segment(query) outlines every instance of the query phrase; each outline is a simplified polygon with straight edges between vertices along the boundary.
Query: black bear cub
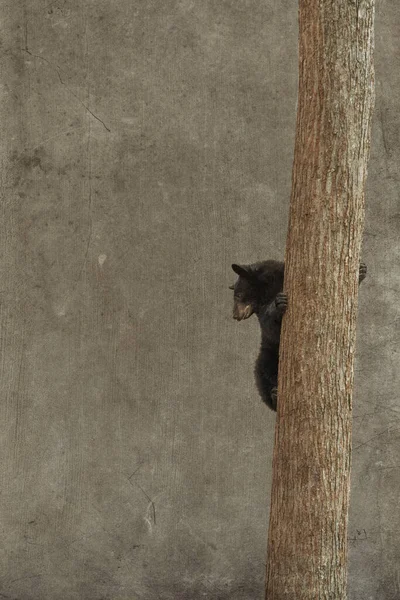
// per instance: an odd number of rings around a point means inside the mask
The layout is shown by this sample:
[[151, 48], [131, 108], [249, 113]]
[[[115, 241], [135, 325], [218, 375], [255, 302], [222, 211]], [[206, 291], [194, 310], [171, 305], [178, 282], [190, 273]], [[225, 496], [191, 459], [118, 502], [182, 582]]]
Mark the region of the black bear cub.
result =
[[[239, 277], [234, 285], [229, 288], [234, 290], [234, 299], [233, 318], [239, 321], [249, 318], [253, 313], [257, 315], [261, 329], [261, 348], [255, 366], [255, 377], [258, 390], [262, 399], [272, 410], [276, 411], [277, 405], [277, 384], [280, 336], [282, 317], [287, 307], [288, 297], [283, 293], [284, 269], [284, 263], [273, 260], [268, 260], [247, 265], [232, 264], [232, 268]], [[365, 278], [367, 270], [365, 263], [361, 263], [359, 273], [359, 284]]]

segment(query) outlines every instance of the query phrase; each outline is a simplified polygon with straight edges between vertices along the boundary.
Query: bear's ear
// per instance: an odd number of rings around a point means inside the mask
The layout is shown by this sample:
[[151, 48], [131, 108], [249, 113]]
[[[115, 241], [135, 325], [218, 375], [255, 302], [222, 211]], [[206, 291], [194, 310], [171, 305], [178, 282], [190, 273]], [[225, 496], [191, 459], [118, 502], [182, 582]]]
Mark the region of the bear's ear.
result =
[[254, 274], [250, 267], [246, 266], [242, 266], [237, 264], [232, 264], [232, 268], [235, 273], [240, 276], [246, 279], [252, 279], [254, 276]]

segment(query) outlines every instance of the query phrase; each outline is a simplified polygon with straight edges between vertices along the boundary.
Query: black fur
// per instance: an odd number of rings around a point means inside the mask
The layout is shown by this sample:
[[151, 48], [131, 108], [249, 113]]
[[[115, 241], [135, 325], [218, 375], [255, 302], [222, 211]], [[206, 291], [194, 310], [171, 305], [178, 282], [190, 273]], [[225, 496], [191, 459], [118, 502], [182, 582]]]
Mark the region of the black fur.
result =
[[[233, 264], [232, 268], [239, 277], [234, 285], [229, 288], [234, 290], [234, 299], [233, 318], [240, 321], [250, 317], [253, 313], [257, 315], [261, 329], [261, 346], [254, 370], [257, 387], [262, 399], [272, 410], [276, 411], [277, 403], [277, 384], [280, 334], [282, 317], [287, 307], [288, 298], [283, 292], [284, 262], [269, 260], [248, 265], [241, 265]], [[367, 269], [365, 264], [361, 262], [359, 273], [359, 284], [366, 277]]]

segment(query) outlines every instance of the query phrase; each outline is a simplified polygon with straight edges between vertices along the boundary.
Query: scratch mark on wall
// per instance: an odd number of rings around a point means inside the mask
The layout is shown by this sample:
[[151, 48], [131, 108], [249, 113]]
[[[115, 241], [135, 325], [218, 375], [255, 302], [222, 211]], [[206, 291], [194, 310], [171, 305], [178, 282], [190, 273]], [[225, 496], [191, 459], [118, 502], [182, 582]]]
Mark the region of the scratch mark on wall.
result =
[[27, 147], [27, 152], [32, 152], [37, 149], [39, 148], [48, 142], [70, 132], [72, 130], [81, 129], [83, 125], [73, 126], [72, 125], [68, 128], [58, 132], [57, 133], [42, 140], [36, 145], [34, 147], [28, 148]]
[[386, 434], [395, 432], [400, 431], [400, 429], [396, 427], [387, 427], [386, 429], [382, 431], [365, 441], [354, 447], [354, 450], [357, 450], [362, 447], [369, 444], [369, 443], [382, 436]]
[[38, 575], [34, 575], [22, 577], [15, 579], [9, 582], [9, 584], [12, 584], [21, 581], [27, 580], [29, 579], [40, 578], [43, 576], [40, 574], [36, 574]]
[[400, 595], [400, 569], [397, 568], [396, 571], [396, 590]]
[[88, 139], [87, 150], [88, 172], [88, 184], [89, 188], [88, 193], [88, 218], [89, 222], [87, 242], [83, 262], [80, 273], [79, 279], [81, 278], [83, 270], [85, 266], [89, 252], [91, 242], [92, 238], [92, 172], [91, 149], [91, 131], [90, 120], [88, 123]]
[[156, 511], [154, 502], [147, 493], [137, 481], [134, 477], [141, 467], [143, 465], [139, 465], [137, 468], [128, 478], [129, 483], [134, 487], [136, 486], [142, 493], [145, 496], [149, 503], [147, 507], [146, 514], [144, 518], [149, 527], [150, 531], [152, 530], [152, 526], [156, 524]]
[[380, 125], [381, 125], [382, 140], [385, 152], [386, 163], [387, 163], [387, 159], [391, 154], [388, 143], [386, 133], [385, 120], [383, 114], [383, 109], [381, 108], [378, 114], [379, 114]]
[[83, 102], [71, 89], [65, 82], [61, 76], [61, 71], [60, 67], [46, 58], [40, 55], [36, 54], [32, 52], [26, 47], [21, 50], [24, 52], [35, 58], [42, 60], [54, 69], [56, 70], [60, 82], [67, 90], [85, 109], [91, 116], [101, 123], [108, 132], [111, 132], [110, 128], [106, 125], [104, 121], [93, 112], [88, 105]]

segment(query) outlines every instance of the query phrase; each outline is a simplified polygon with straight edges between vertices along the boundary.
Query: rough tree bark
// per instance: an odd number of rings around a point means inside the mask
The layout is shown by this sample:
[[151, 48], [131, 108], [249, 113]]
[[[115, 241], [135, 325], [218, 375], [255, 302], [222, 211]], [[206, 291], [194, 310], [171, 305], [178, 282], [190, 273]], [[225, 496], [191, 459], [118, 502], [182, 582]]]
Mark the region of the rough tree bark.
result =
[[288, 311], [283, 320], [279, 374], [278, 410], [276, 426], [268, 548], [266, 600], [344, 600], [346, 596], [347, 562], [347, 530], [351, 444], [351, 423], [354, 349], [358, 290], [358, 273], [364, 218], [364, 193], [370, 142], [371, 120], [374, 98], [373, 51], [374, 0], [299, 0], [299, 93], [290, 213], [285, 265], [285, 289], [289, 297]]

